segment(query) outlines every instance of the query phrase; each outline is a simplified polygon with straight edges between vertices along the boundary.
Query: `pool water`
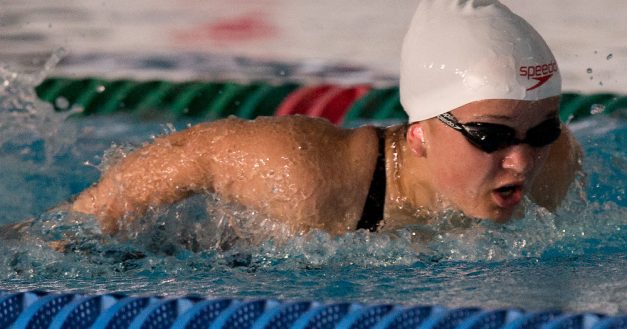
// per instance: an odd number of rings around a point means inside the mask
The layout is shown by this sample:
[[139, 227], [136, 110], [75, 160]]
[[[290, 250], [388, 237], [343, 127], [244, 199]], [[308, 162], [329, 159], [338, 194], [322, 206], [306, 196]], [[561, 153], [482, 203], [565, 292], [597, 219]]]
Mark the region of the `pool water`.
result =
[[[49, 209], [67, 200], [97, 180], [101, 170], [134, 148], [158, 135], [181, 129], [194, 122], [143, 121], [124, 115], [79, 118], [67, 113], [55, 113], [50, 106], [37, 100], [32, 89], [48, 72], [19, 73], [4, 65], [0, 98], [0, 157], [3, 173], [0, 177], [0, 224], [14, 223], [31, 216], [35, 220], [20, 239], [3, 238], [0, 244], [0, 290], [42, 289], [50, 291], [113, 292], [137, 294], [222, 296], [418, 304], [441, 304], [446, 306], [517, 307], [532, 310], [555, 308], [572, 312], [595, 311], [610, 314], [627, 313], [627, 204], [625, 192], [627, 111], [619, 110], [607, 115], [598, 114], [570, 124], [585, 151], [583, 184], [575, 184], [562, 208], [555, 215], [530, 204], [524, 218], [502, 225], [445, 215], [430, 226], [410, 227], [390, 233], [353, 232], [337, 237], [318, 231], [287, 239], [253, 236], [250, 231], [269, 222], [254, 213], [223, 202], [213, 195], [200, 195], [163, 209], [155, 209], [116, 237], [102, 235], [92, 219]], [[230, 220], [241, 224], [241, 231], [236, 234], [224, 224]], [[52, 67], [58, 59], [53, 56], [48, 66]]]
[[[555, 214], [530, 206], [523, 219], [500, 225], [444, 216], [431, 226], [411, 227], [390, 233], [352, 232], [336, 238], [319, 231], [289, 239], [252, 236], [249, 229], [268, 223], [266, 219], [206, 194], [163, 209], [156, 209], [116, 237], [103, 236], [91, 219], [48, 209], [66, 201], [97, 180], [102, 169], [132, 149], [158, 135], [182, 129], [194, 121], [141, 120], [126, 115], [80, 118], [56, 112], [36, 99], [33, 88], [47, 76], [164, 79], [175, 80], [210, 79], [322, 82], [397, 84], [400, 43], [416, 0], [395, 1], [392, 5], [378, 0], [334, 1], [259, 0], [226, 2], [217, 0], [185, 1], [185, 5], [163, 0], [107, 0], [90, 2], [30, 0], [5, 0], [0, 15], [0, 225], [35, 219], [20, 239], [0, 237], [0, 290], [45, 290], [55, 292], [119, 292], [135, 295], [201, 295], [207, 297], [235, 297], [415, 304], [439, 304], [450, 307], [477, 306], [488, 308], [517, 307], [528, 310], [553, 309], [575, 312], [627, 313], [627, 200], [626, 109], [607, 114], [596, 106], [591, 117], [569, 124], [585, 150], [584, 168], [586, 184], [573, 187], [564, 206]], [[533, 24], [555, 51], [563, 76], [565, 91], [581, 93], [604, 92], [626, 93], [627, 46], [623, 41], [627, 28], [625, 0], [570, 0], [566, 9], [562, 2], [503, 0], [510, 7]], [[241, 223], [239, 237], [223, 223], [229, 221]]]

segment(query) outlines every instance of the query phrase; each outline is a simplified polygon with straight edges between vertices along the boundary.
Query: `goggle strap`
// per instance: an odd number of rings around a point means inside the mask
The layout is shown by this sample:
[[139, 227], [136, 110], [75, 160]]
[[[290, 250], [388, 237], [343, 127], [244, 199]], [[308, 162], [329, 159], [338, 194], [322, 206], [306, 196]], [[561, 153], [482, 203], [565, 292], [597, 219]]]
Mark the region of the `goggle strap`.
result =
[[454, 129], [460, 131], [464, 131], [464, 128], [460, 126], [456, 119], [449, 113], [444, 113], [442, 114], [437, 116], [438, 119], [445, 124]]

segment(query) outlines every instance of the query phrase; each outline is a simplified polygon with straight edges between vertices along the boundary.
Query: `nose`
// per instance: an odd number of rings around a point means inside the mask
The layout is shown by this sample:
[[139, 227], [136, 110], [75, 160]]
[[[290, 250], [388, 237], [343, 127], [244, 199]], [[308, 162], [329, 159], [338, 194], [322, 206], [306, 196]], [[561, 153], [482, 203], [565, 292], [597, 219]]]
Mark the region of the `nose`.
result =
[[539, 156], [538, 150], [526, 144], [519, 144], [509, 148], [502, 161], [502, 167], [513, 172], [518, 175], [525, 175], [532, 171], [535, 166], [537, 160]]

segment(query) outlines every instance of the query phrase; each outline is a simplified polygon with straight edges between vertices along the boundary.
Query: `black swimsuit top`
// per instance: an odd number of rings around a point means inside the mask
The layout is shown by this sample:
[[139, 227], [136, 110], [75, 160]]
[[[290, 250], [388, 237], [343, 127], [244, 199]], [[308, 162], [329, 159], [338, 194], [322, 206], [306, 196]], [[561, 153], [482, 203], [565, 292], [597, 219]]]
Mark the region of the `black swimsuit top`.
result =
[[377, 127], [377, 134], [379, 142], [379, 151], [373, 176], [369, 189], [368, 195], [365, 202], [361, 217], [357, 225], [357, 229], [366, 229], [372, 232], [376, 231], [379, 224], [382, 221], [384, 208], [386, 187], [385, 153], [385, 129]]

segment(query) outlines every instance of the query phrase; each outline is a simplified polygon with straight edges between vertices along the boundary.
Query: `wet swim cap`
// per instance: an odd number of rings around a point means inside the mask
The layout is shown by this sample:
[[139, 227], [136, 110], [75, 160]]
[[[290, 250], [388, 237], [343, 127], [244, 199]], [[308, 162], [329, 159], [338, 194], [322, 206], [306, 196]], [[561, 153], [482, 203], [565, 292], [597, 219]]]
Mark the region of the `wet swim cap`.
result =
[[535, 29], [497, 0], [422, 0], [419, 4], [403, 43], [401, 58], [400, 87], [401, 102], [411, 122], [428, 119], [475, 101], [491, 99], [538, 100], [561, 94], [561, 79], [554, 56], [545, 42]]

